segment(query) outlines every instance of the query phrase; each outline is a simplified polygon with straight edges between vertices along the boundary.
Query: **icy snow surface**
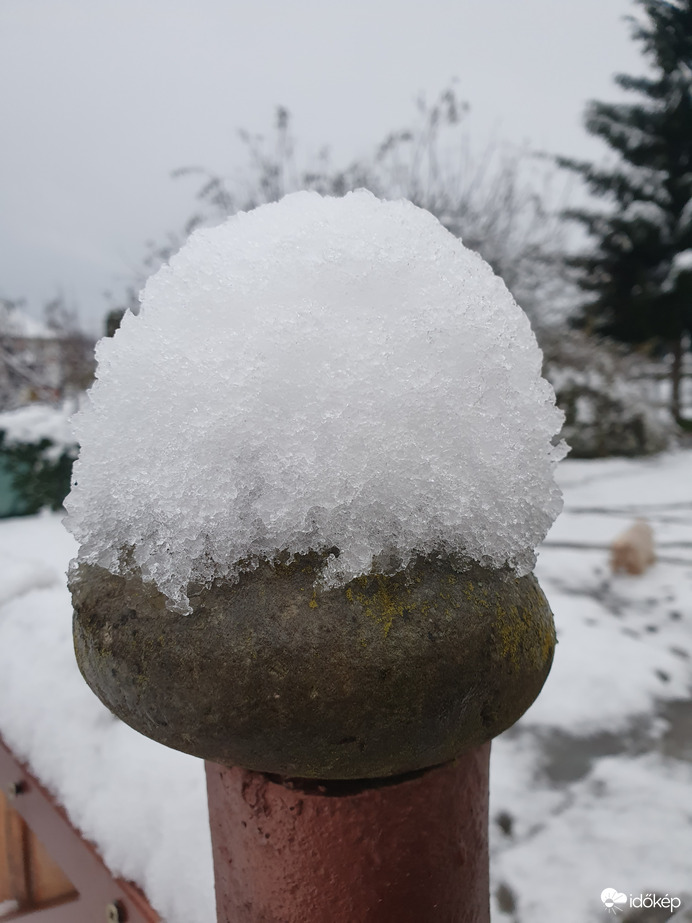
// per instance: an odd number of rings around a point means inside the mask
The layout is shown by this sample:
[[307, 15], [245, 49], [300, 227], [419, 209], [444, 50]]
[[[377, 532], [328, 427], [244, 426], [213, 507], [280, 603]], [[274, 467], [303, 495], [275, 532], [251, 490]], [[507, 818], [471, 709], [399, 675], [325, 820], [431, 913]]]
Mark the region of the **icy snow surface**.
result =
[[304, 192], [235, 216], [217, 228], [198, 230], [171, 262], [147, 282], [139, 316], [128, 315], [114, 338], [99, 343], [97, 381], [75, 427], [82, 449], [68, 506], [68, 525], [81, 544], [80, 557], [119, 573], [125, 549], [134, 548], [134, 564], [185, 612], [187, 582], [237, 576], [240, 562], [336, 547], [321, 578], [332, 586], [369, 571], [378, 554], [403, 567], [414, 554], [440, 551], [527, 573], [534, 566], [534, 550], [562, 506], [552, 469], [565, 450], [550, 444], [562, 421], [550, 385], [541, 378], [541, 355], [526, 317], [488, 265], [451, 235], [433, 216], [407, 202], [382, 202], [364, 190], [337, 199]]
[[[598, 923], [609, 918], [598, 896], [606, 886], [629, 893], [688, 894], [684, 906], [692, 907], [690, 860], [692, 853], [692, 449], [645, 460], [564, 461], [556, 472], [565, 496], [565, 510], [539, 550], [537, 573], [555, 614], [559, 640], [553, 669], [541, 696], [522, 720], [493, 743], [491, 763], [491, 890], [494, 923]], [[167, 923], [215, 923], [213, 877], [202, 762], [158, 745], [111, 717], [84, 683], [75, 664], [71, 638], [71, 607], [64, 572], [77, 547], [54, 514], [0, 522], [0, 733], [65, 806], [74, 823], [95, 843], [113, 871], [137, 881]], [[639, 515], [647, 518], [654, 530], [658, 563], [641, 577], [609, 574], [607, 544]]]

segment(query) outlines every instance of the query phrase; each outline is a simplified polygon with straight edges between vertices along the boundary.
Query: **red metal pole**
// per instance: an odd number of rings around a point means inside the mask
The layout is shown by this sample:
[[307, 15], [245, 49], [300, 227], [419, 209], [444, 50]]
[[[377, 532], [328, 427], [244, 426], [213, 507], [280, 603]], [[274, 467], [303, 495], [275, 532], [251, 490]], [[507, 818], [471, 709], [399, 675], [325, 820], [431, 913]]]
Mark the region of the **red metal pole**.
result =
[[256, 772], [206, 763], [219, 923], [403, 923], [489, 923], [488, 848], [488, 743], [465, 753], [447, 765], [388, 780], [356, 782], [291, 782]]

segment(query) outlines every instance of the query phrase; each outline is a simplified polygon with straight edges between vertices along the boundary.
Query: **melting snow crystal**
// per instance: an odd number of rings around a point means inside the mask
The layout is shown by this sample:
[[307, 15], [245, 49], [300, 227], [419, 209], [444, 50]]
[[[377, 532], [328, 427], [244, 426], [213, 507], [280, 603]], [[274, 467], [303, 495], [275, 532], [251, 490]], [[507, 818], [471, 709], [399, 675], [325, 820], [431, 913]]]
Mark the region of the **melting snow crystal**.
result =
[[337, 547], [341, 554], [329, 557], [322, 580], [335, 586], [390, 561], [402, 567], [415, 555], [440, 552], [528, 573], [535, 561], [534, 551], [562, 506], [552, 474], [565, 449], [550, 444], [562, 421], [550, 385], [541, 378], [541, 354], [524, 313], [486, 263], [443, 228], [433, 216], [405, 201], [384, 202], [361, 190], [338, 199], [302, 191], [193, 234], [181, 251], [146, 284], [138, 317], [128, 313], [115, 337], [99, 342], [97, 380], [75, 425], [81, 448], [68, 505], [68, 525], [81, 543], [80, 558], [120, 573], [133, 565], [165, 592], [176, 609], [187, 610], [187, 583], [236, 577], [241, 567], [263, 558]]

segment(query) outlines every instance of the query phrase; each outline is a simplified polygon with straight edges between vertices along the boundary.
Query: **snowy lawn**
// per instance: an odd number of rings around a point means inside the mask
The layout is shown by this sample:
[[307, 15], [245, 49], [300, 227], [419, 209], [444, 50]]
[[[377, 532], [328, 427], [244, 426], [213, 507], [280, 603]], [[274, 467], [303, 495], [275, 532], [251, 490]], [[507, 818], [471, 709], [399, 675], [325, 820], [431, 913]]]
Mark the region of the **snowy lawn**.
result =
[[[523, 719], [494, 743], [491, 764], [491, 862], [494, 918], [498, 921], [581, 923], [609, 918], [599, 894], [608, 886], [626, 894], [688, 895], [687, 906], [692, 906], [692, 481], [692, 452], [687, 450], [647, 460], [565, 461], [558, 468], [557, 478], [565, 493], [565, 507], [540, 552], [536, 572], [555, 614], [559, 641], [552, 672], [540, 697]], [[606, 550], [564, 547], [571, 544], [606, 545], [636, 517], [646, 517], [654, 529], [659, 562], [642, 576], [610, 575]], [[666, 914], [645, 919], [667, 920]]]
[[[493, 916], [496, 921], [587, 923], [610, 918], [599, 897], [607, 886], [629, 894], [683, 895], [692, 891], [692, 459], [691, 450], [642, 461], [564, 462], [557, 468], [566, 507], [541, 550], [537, 572], [557, 619], [559, 641], [554, 668], [542, 696], [521, 722], [494, 743], [491, 764], [491, 829]], [[171, 923], [213, 923], [215, 915], [203, 768], [200, 761], [152, 743], [110, 716], [85, 685], [74, 662], [71, 639], [71, 610], [64, 571], [77, 546], [53, 514], [0, 522], [0, 733], [63, 803], [75, 824], [97, 844], [111, 870], [142, 885], [156, 909]], [[660, 561], [642, 577], [610, 576], [606, 550], [570, 545], [604, 546], [637, 516], [646, 516], [654, 529]]]

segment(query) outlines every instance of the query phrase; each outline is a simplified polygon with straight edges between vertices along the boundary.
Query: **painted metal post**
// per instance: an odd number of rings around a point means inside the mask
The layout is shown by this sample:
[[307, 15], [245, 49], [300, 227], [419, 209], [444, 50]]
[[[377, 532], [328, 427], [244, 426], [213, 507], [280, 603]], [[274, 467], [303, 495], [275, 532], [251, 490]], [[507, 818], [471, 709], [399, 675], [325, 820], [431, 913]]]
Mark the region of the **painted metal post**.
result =
[[357, 921], [411, 923], [489, 923], [488, 870], [488, 760], [490, 744], [469, 751], [444, 766], [393, 779], [364, 783], [289, 783], [258, 773], [206, 763], [215, 872], [218, 920], [245, 923], [268, 920], [284, 923], [353, 923]]

